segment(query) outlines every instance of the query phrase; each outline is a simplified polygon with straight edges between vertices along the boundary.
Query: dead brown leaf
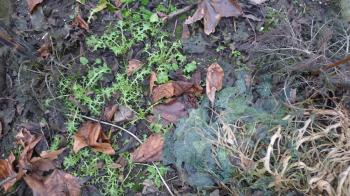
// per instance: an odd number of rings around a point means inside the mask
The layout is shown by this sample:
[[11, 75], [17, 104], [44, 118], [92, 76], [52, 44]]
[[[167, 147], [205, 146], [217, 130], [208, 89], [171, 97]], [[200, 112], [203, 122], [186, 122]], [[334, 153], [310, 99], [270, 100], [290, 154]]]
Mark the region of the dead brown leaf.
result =
[[133, 60], [129, 60], [128, 65], [127, 71], [127, 75], [130, 76], [140, 69], [143, 65], [144, 64], [140, 61], [136, 59], [131, 59]]
[[206, 92], [208, 97], [212, 104], [214, 104], [215, 97], [216, 91], [218, 91], [222, 89], [223, 82], [224, 76], [224, 72], [220, 65], [216, 63], [214, 63], [208, 67], [206, 81]]
[[157, 77], [157, 76], [155, 72], [153, 70], [151, 73], [149, 85], [150, 93], [150, 95], [152, 95], [154, 87], [156, 86], [155, 81], [156, 83]]
[[164, 84], [160, 85], [154, 88], [153, 92], [152, 93], [152, 98], [153, 102], [156, 102], [164, 98], [170, 98], [174, 96], [178, 96], [186, 92], [191, 92], [192, 86], [193, 88], [193, 83], [189, 82], [181, 81], [174, 81]]
[[38, 55], [44, 59], [48, 58], [48, 55], [49, 57], [51, 51], [50, 44], [49, 42], [45, 42], [37, 51]]
[[77, 133], [74, 137], [73, 151], [76, 153], [81, 149], [87, 146], [89, 146], [95, 150], [106, 154], [113, 155], [116, 153], [109, 142], [109, 140], [105, 134], [102, 130], [102, 128], [100, 124], [96, 122], [87, 121], [80, 127]]
[[73, 21], [72, 24], [73, 27], [79, 27], [87, 31], [89, 31], [89, 26], [87, 22], [82, 18], [80, 14], [78, 14]]
[[133, 110], [129, 107], [121, 105], [121, 106], [118, 107], [117, 111], [114, 116], [113, 122], [123, 122], [131, 120], [134, 118], [134, 114]]
[[174, 101], [166, 104], [161, 104], [154, 106], [153, 110], [153, 114], [156, 115], [158, 115], [164, 120], [171, 123], [175, 123], [177, 122], [179, 118], [186, 117], [188, 116], [188, 113], [186, 109], [185, 104], [182, 103], [177, 100]]
[[122, 4], [121, 0], [115, 0], [114, 2], [116, 3], [114, 3], [116, 8], [120, 8], [122, 5]]
[[183, 25], [182, 38], [184, 40], [186, 40], [190, 38], [190, 31], [188, 25], [184, 23]]
[[34, 196], [44, 196], [48, 195], [57, 196], [64, 196], [68, 195], [73, 196], [79, 196], [81, 192], [80, 188], [81, 188], [79, 183], [78, 182], [77, 178], [69, 174], [59, 170], [54, 170], [49, 176], [45, 177], [34, 175], [28, 175], [24, 177], [25, 181], [32, 190]]
[[118, 108], [119, 107], [115, 104], [107, 106], [104, 110], [103, 119], [109, 121], [111, 121], [113, 118]]
[[163, 148], [164, 140], [163, 136], [158, 134], [153, 134], [155, 135], [152, 135], [140, 146], [131, 154], [132, 160], [135, 162], [147, 162], [160, 161], [162, 158], [162, 152]]
[[43, 2], [43, 0], [27, 0], [27, 2], [30, 14], [32, 14], [34, 10], [36, 7], [37, 6]]
[[240, 6], [237, 1], [238, 0], [204, 0], [200, 3], [199, 3], [196, 11], [193, 16], [188, 18], [185, 22], [185, 24], [191, 24], [199, 20], [204, 19], [204, 32], [208, 35], [214, 32], [217, 25], [222, 17], [237, 17], [243, 14], [242, 10]]
[[[12, 176], [16, 175], [16, 171], [15, 173], [13, 166], [13, 162], [15, 161], [15, 157], [12, 152], [6, 160], [0, 160], [0, 180], [3, 180]], [[14, 179], [11, 180], [2, 185], [2, 186], [4, 189], [6, 191], [13, 186], [16, 182], [17, 181], [15, 177]]]

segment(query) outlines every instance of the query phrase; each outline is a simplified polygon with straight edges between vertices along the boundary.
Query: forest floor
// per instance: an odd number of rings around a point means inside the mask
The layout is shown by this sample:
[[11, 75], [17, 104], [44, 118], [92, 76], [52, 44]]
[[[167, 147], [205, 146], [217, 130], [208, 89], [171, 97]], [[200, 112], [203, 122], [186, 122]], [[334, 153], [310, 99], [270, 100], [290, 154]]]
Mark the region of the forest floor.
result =
[[115, 0], [49, 0], [40, 1], [29, 0], [25, 1], [3, 1], [0, 5], [0, 43], [5, 44], [0, 50], [0, 174], [1, 195], [126, 195], [318, 195], [350, 195], [350, 174], [349, 90], [349, 63], [350, 33], [348, 24], [338, 1], [280, 0], [258, 1], [216, 0]]

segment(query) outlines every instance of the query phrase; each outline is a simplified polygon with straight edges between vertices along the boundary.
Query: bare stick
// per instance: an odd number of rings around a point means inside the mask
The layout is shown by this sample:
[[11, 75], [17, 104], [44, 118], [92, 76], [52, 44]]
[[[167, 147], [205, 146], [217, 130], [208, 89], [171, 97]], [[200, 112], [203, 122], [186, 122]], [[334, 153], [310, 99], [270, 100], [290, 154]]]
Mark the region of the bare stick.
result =
[[171, 13], [163, 18], [163, 22], [164, 21], [170, 20], [177, 16], [182, 14], [192, 9], [196, 4], [190, 4], [192, 5], [184, 6], [186, 7], [180, 9], [176, 11]]
[[[122, 127], [114, 124], [99, 120], [83, 115], [79, 115], [82, 117], [86, 119], [101, 123], [102, 124], [108, 125], [119, 129], [127, 133], [137, 140], [140, 144], [143, 144], [142, 140], [140, 139], [134, 134]], [[171, 196], [174, 196], [170, 188], [164, 179], [157, 166], [153, 161], [152, 163], [153, 165], [157, 171], [157, 172], [166, 188]]]
[[0, 186], [1, 186], [12, 180], [16, 178], [17, 174], [10, 176], [6, 178], [0, 182]]

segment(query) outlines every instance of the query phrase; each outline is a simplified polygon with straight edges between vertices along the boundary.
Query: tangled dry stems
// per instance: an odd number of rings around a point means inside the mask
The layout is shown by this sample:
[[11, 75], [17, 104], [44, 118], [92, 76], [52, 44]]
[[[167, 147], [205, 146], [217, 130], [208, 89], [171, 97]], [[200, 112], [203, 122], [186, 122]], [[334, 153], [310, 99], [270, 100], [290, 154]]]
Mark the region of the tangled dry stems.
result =
[[[269, 176], [275, 180], [268, 187], [278, 192], [296, 190], [302, 193], [312, 194], [321, 193], [326, 193], [330, 195], [344, 196], [349, 194], [350, 189], [350, 132], [348, 110], [339, 104], [333, 109], [323, 109], [311, 108], [304, 110], [303, 115], [289, 115], [283, 119], [289, 121], [288, 126], [279, 125], [269, 130], [268, 143], [260, 142], [265, 139], [254, 139], [254, 133], [249, 133], [245, 126], [239, 122], [233, 125], [223, 123], [223, 125], [217, 132], [218, 141], [215, 141], [216, 146], [229, 150], [233, 160], [238, 160], [239, 171], [239, 175], [236, 175], [237, 181], [241, 181], [248, 177], [252, 178], [256, 181], [263, 176]], [[254, 140], [254, 145], [250, 144]]]

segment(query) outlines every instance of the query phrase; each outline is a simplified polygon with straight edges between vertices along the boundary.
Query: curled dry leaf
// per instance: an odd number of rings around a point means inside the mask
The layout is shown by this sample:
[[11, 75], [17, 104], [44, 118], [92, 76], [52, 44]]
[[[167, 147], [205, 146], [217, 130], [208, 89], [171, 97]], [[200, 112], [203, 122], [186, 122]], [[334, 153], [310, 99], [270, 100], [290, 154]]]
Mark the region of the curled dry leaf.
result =
[[32, 190], [34, 196], [43, 196], [47, 195], [58, 196], [63, 196], [67, 195], [74, 196], [79, 196], [81, 193], [81, 188], [77, 178], [69, 174], [59, 170], [54, 170], [49, 176], [45, 177], [33, 175], [29, 175], [24, 177], [25, 181]]
[[188, 113], [184, 104], [176, 100], [176, 101], [171, 102], [166, 104], [162, 104], [156, 105], [153, 109], [153, 113], [154, 115], [158, 115], [164, 120], [171, 123], [176, 123], [180, 118], [189, 116], [188, 115]]
[[104, 110], [103, 117], [104, 120], [111, 121], [113, 118], [118, 108], [119, 107], [115, 104], [107, 106]]
[[32, 14], [34, 10], [37, 6], [43, 2], [43, 0], [27, 0], [28, 7], [30, 14]]
[[121, 0], [115, 0], [114, 3], [116, 8], [120, 8], [122, 5], [122, 4]]
[[149, 85], [150, 93], [150, 95], [152, 95], [154, 87], [156, 86], [155, 81], [156, 83], [157, 77], [157, 76], [155, 72], [153, 70], [151, 73]]
[[50, 50], [50, 44], [49, 40], [46, 40], [44, 44], [37, 50], [38, 55], [44, 59], [45, 59], [49, 56], [51, 51]]
[[131, 154], [132, 160], [135, 162], [148, 162], [159, 161], [162, 159], [162, 155], [164, 140], [163, 136], [158, 134], [153, 134], [155, 135], [152, 135], [140, 146]]
[[179, 81], [175, 81], [160, 85], [154, 88], [153, 92], [152, 93], [152, 98], [153, 102], [156, 102], [164, 98], [170, 98], [174, 96], [178, 96], [186, 92], [190, 92], [193, 86], [193, 83], [189, 82]]
[[114, 117], [113, 122], [122, 122], [132, 120], [134, 118], [134, 114], [133, 110], [129, 107], [125, 106], [119, 106], [116, 113], [115, 113]]
[[127, 75], [130, 76], [140, 69], [143, 65], [144, 64], [140, 61], [136, 59], [131, 59], [133, 60], [129, 60], [128, 65], [127, 71]]
[[78, 14], [73, 21], [72, 24], [73, 27], [79, 27], [87, 31], [89, 31], [89, 26], [87, 22], [79, 15], [81, 14]]
[[[14, 172], [13, 163], [15, 161], [15, 157], [12, 152], [6, 160], [0, 160], [0, 180], [3, 180], [7, 178], [12, 177], [12, 176], [17, 175], [15, 171]], [[16, 178], [13, 179], [7, 182], [2, 185], [2, 188], [6, 191], [13, 186], [16, 182], [17, 181]]]
[[204, 0], [200, 3], [199, 3], [196, 11], [193, 16], [188, 18], [185, 22], [185, 24], [191, 24], [199, 20], [204, 19], [204, 30], [207, 35], [208, 35], [214, 32], [217, 25], [222, 17], [232, 17], [232, 16], [236, 17], [242, 15], [242, 10], [240, 6], [237, 1], [238, 0]]
[[95, 150], [106, 154], [114, 155], [115, 151], [114, 150], [109, 142], [109, 140], [105, 134], [102, 130], [102, 128], [100, 124], [95, 122], [87, 121], [80, 127], [77, 133], [74, 137], [73, 151], [76, 153], [81, 149], [87, 146], [89, 146]]
[[218, 91], [222, 89], [223, 82], [224, 76], [224, 72], [220, 65], [216, 63], [214, 63], [208, 67], [206, 81], [206, 92], [208, 97], [212, 104], [214, 104], [215, 97], [216, 91]]

